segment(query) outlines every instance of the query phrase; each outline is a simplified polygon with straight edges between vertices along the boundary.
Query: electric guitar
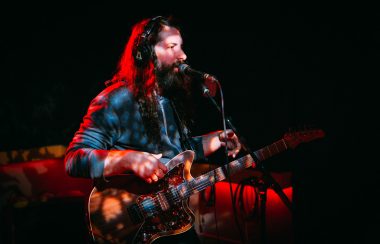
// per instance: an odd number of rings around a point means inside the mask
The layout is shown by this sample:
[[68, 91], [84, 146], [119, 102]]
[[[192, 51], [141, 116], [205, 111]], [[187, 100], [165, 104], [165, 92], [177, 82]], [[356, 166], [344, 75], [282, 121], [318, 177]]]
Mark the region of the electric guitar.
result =
[[[195, 151], [187, 150], [177, 155], [165, 164], [169, 170], [164, 177], [155, 183], [149, 184], [140, 178], [131, 174], [126, 174], [109, 177], [107, 181], [95, 186], [90, 194], [88, 204], [88, 220], [90, 233], [96, 243], [150, 243], [158, 238], [185, 232], [191, 228], [195, 220], [194, 215], [188, 205], [188, 197], [218, 182], [226, 179], [225, 170], [232, 174], [250, 167], [254, 168], [257, 164], [249, 154], [195, 178], [189, 173], [195, 155]], [[293, 149], [301, 143], [324, 137], [324, 132], [318, 129], [286, 133], [283, 138], [265, 147], [254, 152], [256, 158], [261, 161], [288, 149]]]

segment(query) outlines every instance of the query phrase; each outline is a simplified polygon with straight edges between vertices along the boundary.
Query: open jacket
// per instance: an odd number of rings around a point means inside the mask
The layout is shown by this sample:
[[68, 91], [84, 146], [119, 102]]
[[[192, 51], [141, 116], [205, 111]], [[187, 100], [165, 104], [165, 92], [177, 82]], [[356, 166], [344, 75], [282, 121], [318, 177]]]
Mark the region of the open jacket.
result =
[[[171, 104], [167, 98], [159, 96], [159, 121], [161, 132], [161, 138], [159, 142], [155, 143], [149, 143], [140, 112], [138, 104], [124, 82], [118, 82], [106, 88], [92, 100], [88, 109], [87, 113], [84, 117], [79, 129], [74, 136], [66, 151], [65, 160], [67, 173], [73, 177], [98, 178], [103, 177], [104, 162], [109, 150], [121, 150], [130, 149], [148, 152], [155, 154], [162, 153], [164, 159], [171, 159], [183, 150], [180, 140], [180, 136]], [[196, 153], [196, 159], [204, 157], [202, 142], [202, 137], [193, 137], [190, 142]]]

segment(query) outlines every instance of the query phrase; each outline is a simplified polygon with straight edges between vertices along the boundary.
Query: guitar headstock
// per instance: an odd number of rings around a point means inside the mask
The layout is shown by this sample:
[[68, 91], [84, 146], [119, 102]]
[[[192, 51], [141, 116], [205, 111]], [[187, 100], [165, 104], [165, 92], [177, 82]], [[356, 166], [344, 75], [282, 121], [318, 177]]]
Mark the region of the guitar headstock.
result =
[[299, 145], [300, 143], [309, 142], [316, 139], [322, 138], [325, 136], [325, 132], [323, 130], [319, 129], [311, 129], [307, 130], [302, 130], [293, 132], [289, 132], [285, 134], [283, 138], [285, 142], [288, 147], [293, 149]]

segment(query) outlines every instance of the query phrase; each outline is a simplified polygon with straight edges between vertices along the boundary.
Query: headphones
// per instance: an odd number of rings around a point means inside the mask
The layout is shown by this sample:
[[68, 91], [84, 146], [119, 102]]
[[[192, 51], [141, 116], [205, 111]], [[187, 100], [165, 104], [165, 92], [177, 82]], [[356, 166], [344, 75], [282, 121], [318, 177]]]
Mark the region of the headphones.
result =
[[156, 30], [156, 29], [159, 25], [157, 24], [165, 17], [159, 16], [157, 16], [153, 18], [149, 20], [149, 21], [145, 26], [144, 30], [140, 37], [138, 39], [137, 43], [134, 48], [133, 53], [135, 61], [135, 64], [140, 67], [144, 66], [148, 61], [151, 56], [152, 52], [151, 46], [149, 42], [149, 38], [152, 32]]

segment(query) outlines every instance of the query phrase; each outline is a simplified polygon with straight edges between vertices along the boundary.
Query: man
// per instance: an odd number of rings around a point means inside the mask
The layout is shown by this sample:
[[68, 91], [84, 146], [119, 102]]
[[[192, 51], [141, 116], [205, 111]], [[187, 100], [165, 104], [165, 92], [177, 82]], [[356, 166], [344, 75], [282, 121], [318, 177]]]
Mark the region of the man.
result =
[[[227, 145], [229, 156], [235, 157], [241, 148], [238, 138], [231, 129], [224, 133], [220, 131], [211, 132], [203, 136], [191, 137], [188, 129], [191, 123], [190, 96], [191, 79], [185, 75], [179, 74], [178, 64], [185, 62], [187, 57], [182, 48], [183, 43], [179, 28], [172, 23], [170, 19], [158, 16], [154, 18], [142, 20], [133, 27], [132, 32], [119, 63], [117, 71], [105, 89], [93, 99], [81, 124], [67, 150], [65, 160], [67, 173], [72, 176], [92, 178], [97, 182], [107, 182], [114, 176], [127, 172], [131, 172], [148, 185], [158, 183], [168, 171], [166, 162], [185, 150], [191, 150], [195, 152], [195, 160], [206, 157], [220, 148]], [[172, 238], [176, 238], [182, 242], [186, 240], [181, 235], [190, 236], [189, 242], [194, 242], [194, 231], [192, 227], [183, 234], [175, 233]]]

